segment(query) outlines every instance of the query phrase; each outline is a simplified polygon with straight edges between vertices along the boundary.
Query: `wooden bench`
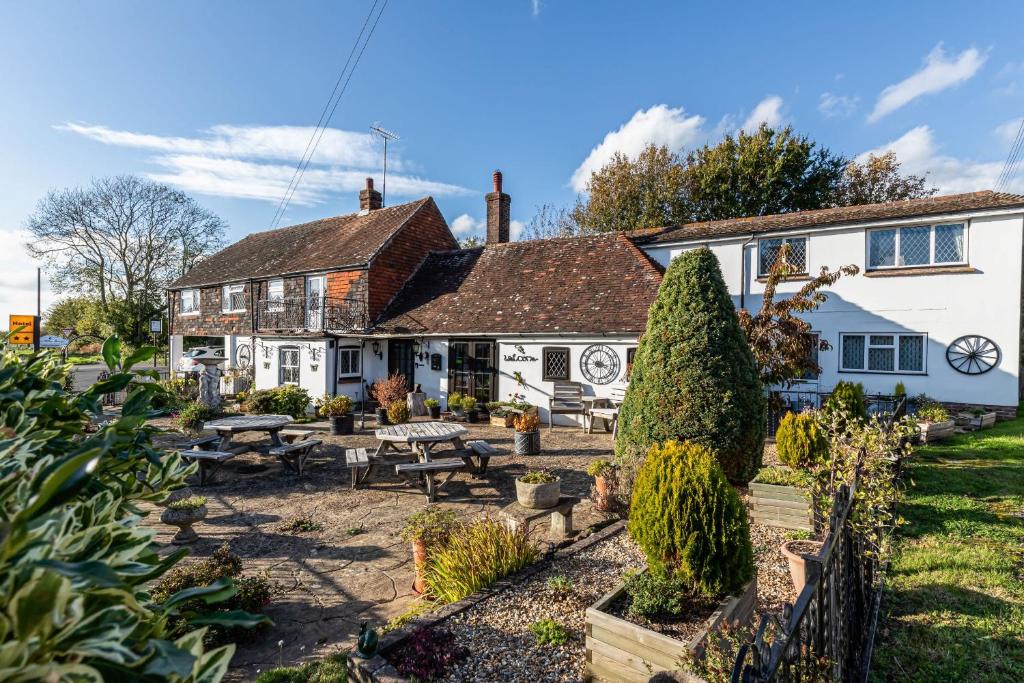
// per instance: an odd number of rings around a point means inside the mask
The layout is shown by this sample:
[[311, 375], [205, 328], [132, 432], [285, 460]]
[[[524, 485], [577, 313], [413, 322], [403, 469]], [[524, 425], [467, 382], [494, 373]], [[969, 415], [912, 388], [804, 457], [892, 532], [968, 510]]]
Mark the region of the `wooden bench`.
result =
[[584, 421], [589, 423], [588, 432], [593, 434], [594, 419], [601, 419], [606, 432], [611, 431], [614, 437], [617, 433], [617, 426], [620, 409], [625, 398], [626, 388], [622, 386], [615, 386], [610, 389], [611, 398], [596, 399], [593, 405], [588, 411]]
[[[467, 466], [461, 458], [445, 458], [443, 459], [435, 459], [427, 462], [407, 463], [395, 465], [395, 472], [407, 482], [425, 494], [428, 502], [434, 502], [437, 492], [447, 484], [458, 471], [462, 470]], [[448, 476], [439, 483], [434, 480], [434, 474], [439, 472], [448, 472]]]
[[200, 486], [204, 486], [212, 480], [217, 472], [226, 461], [234, 457], [235, 453], [228, 451], [204, 450], [181, 450], [177, 453], [187, 462], [197, 462], [199, 466]]
[[270, 455], [277, 456], [281, 461], [285, 468], [300, 476], [302, 475], [305, 462], [315, 447], [321, 445], [322, 441], [318, 439], [307, 439], [272, 448], [269, 450]]
[[315, 430], [294, 428], [289, 428], [280, 430], [279, 434], [282, 439], [289, 444], [308, 439], [310, 437], [315, 433]]
[[573, 531], [572, 516], [574, 506], [580, 502], [580, 498], [563, 494], [555, 507], [544, 509], [532, 509], [523, 507], [516, 501], [502, 508], [500, 512], [509, 528], [515, 531], [524, 526], [528, 533], [531, 522], [550, 516], [550, 528], [553, 535], [563, 539], [571, 535]]
[[[474, 440], [466, 443], [466, 448], [464, 453], [459, 455], [470, 470], [480, 475], [485, 474], [489, 463], [490, 457], [498, 453], [497, 449], [487, 442], [483, 440]], [[474, 456], [478, 459], [478, 464], [473, 463]]]
[[581, 383], [568, 381], [554, 381], [553, 395], [549, 400], [549, 432], [553, 427], [553, 417], [557, 414], [564, 414], [583, 415], [586, 422], [586, 409], [583, 399], [583, 391]]
[[216, 443], [220, 441], [219, 435], [209, 435], [200, 437], [181, 443], [174, 445], [177, 450], [191, 450], [195, 449], [202, 450], [214, 450]]
[[365, 448], [347, 448], [345, 451], [346, 466], [349, 467], [351, 478], [351, 489], [355, 489], [360, 484], [364, 482], [368, 477], [372, 469], [379, 463], [380, 459], [371, 449]]

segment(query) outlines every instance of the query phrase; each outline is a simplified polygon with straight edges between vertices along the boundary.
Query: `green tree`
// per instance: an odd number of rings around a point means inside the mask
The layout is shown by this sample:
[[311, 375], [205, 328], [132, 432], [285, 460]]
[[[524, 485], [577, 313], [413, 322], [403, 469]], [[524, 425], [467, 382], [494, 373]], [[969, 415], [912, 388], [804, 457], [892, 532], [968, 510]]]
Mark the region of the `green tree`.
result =
[[926, 177], [911, 174], [903, 176], [900, 172], [901, 165], [894, 152], [890, 151], [880, 156], [872, 154], [862, 163], [850, 161], [845, 168], [833, 201], [835, 206], [842, 206], [877, 203], [914, 199], [932, 196], [937, 192], [937, 188], [928, 188]]
[[579, 199], [570, 215], [571, 221], [584, 233], [594, 233], [633, 230], [664, 226], [686, 221], [690, 215], [685, 184], [685, 174], [681, 159], [666, 147], [650, 145], [634, 160], [618, 152], [606, 165], [592, 175], [587, 184], [586, 199]]
[[687, 155], [685, 165], [685, 190], [692, 220], [701, 221], [774, 214], [820, 208], [830, 205], [842, 178], [846, 160], [815, 143], [806, 136], [796, 134], [789, 126], [778, 132], [763, 124], [752, 134], [743, 131], [727, 136], [716, 145], [707, 145]]
[[102, 340], [114, 333], [113, 325], [105, 314], [98, 299], [88, 296], [72, 296], [57, 301], [45, 312], [43, 323], [43, 330], [44, 334], [62, 335], [62, 330], [70, 328], [75, 330], [76, 335], [92, 337], [96, 340]]
[[714, 451], [730, 481], [746, 483], [760, 467], [765, 431], [765, 403], [755, 361], [742, 331], [716, 257], [707, 247], [684, 252], [670, 263], [656, 299], [649, 312], [646, 330], [639, 343], [627, 392], [620, 414], [616, 450], [625, 467], [641, 458], [653, 444], [671, 439], [693, 441]]

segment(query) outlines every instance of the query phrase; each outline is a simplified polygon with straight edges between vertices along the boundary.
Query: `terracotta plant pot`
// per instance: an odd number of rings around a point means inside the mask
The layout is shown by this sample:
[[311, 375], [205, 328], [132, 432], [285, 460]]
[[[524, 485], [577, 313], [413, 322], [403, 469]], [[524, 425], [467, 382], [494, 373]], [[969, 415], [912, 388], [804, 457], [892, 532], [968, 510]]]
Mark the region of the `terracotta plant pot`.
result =
[[515, 482], [516, 486], [517, 501], [523, 507], [530, 509], [547, 509], [557, 506], [560, 498], [560, 477], [553, 482], [537, 484], [526, 483], [517, 478]]
[[516, 432], [514, 435], [514, 453], [517, 455], [537, 455], [540, 451], [540, 432], [539, 430], [531, 432]]
[[199, 539], [198, 534], [192, 529], [192, 525], [205, 519], [207, 515], [207, 509], [205, 505], [197, 508], [182, 509], [178, 510], [167, 508], [161, 513], [161, 521], [171, 526], [175, 526], [180, 529], [173, 538], [171, 542], [176, 545], [189, 544]]
[[413, 586], [415, 593], [422, 594], [426, 591], [425, 572], [425, 567], [427, 560], [427, 546], [425, 541], [421, 539], [414, 539], [412, 542], [413, 557], [415, 570], [415, 577]]
[[804, 540], [792, 540], [784, 543], [781, 547], [781, 551], [788, 561], [792, 580], [798, 596], [805, 586], [807, 574], [807, 563], [808, 559], [814, 560], [821, 551], [822, 543], [818, 541]]
[[612, 485], [608, 478], [598, 475], [595, 479], [596, 498], [594, 507], [599, 511], [607, 511], [611, 508], [612, 500]]

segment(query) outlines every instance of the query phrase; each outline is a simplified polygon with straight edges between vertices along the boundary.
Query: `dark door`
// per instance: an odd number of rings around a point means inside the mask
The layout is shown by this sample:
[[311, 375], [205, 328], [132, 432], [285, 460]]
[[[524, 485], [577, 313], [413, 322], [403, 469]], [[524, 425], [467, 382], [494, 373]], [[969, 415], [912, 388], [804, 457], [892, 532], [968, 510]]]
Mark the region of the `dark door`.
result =
[[495, 342], [487, 340], [452, 340], [449, 344], [449, 393], [456, 392], [476, 397], [479, 402], [485, 404], [495, 400], [497, 370], [495, 360]]
[[411, 392], [414, 386], [414, 379], [415, 365], [412, 344], [412, 340], [406, 339], [391, 339], [388, 343], [388, 362], [389, 376], [397, 373], [405, 375], [407, 388]]

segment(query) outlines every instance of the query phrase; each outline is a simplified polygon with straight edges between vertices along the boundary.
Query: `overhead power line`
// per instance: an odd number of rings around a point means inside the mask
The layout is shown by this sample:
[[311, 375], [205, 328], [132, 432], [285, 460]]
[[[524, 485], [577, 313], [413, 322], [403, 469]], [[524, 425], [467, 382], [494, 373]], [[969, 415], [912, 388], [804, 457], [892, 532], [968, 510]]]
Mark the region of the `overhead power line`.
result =
[[995, 190], [1002, 191], [1008, 184], [1014, 173], [1021, 156], [1022, 149], [1024, 149], [1024, 118], [1022, 118], [1017, 133], [1008, 153], [1007, 159], [995, 185]]
[[330, 96], [324, 107], [285, 192], [280, 201], [270, 226], [275, 228], [283, 218], [290, 202], [293, 197], [340, 102], [385, 9], [389, 0], [374, 0], [361, 29], [350, 51], [347, 59], [335, 83]]

